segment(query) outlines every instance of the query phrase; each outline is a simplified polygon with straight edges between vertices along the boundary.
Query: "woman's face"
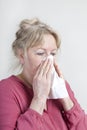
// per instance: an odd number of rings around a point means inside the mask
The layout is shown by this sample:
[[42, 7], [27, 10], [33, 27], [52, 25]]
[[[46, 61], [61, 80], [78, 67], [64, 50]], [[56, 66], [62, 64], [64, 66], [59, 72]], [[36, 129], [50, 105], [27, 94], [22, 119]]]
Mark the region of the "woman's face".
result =
[[43, 44], [30, 48], [28, 50], [26, 54], [25, 56], [24, 54], [23, 61], [23, 72], [28, 75], [29, 73], [30, 76], [29, 77], [33, 78], [33, 77], [35, 74], [37, 69], [41, 63], [42, 61], [43, 63], [44, 58], [45, 58], [50, 55], [52, 55], [54, 58], [57, 52], [57, 49], [56, 42], [53, 36], [49, 34], [50, 35], [44, 35], [43, 40]]

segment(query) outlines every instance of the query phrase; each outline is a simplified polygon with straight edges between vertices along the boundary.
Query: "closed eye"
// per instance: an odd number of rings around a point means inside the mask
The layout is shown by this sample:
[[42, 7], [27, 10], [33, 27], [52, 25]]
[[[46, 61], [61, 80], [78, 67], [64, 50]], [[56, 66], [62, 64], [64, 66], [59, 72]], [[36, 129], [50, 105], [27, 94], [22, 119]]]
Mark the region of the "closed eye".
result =
[[56, 53], [51, 53], [52, 56], [56, 56]]
[[44, 52], [42, 53], [37, 53], [37, 55], [41, 55], [41, 56], [45, 54]]

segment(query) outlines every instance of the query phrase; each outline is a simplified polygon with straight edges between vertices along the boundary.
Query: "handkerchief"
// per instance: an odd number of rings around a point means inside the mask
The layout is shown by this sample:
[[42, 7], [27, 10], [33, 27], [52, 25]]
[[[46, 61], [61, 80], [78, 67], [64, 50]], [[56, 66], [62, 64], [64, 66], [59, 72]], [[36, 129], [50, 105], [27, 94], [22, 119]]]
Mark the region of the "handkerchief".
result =
[[[65, 82], [63, 78], [59, 77], [53, 65], [52, 73], [52, 77], [51, 82], [52, 80], [51, 85], [51, 87], [50, 92], [48, 98], [51, 99], [56, 99], [68, 97], [68, 93], [66, 87]], [[49, 55], [51, 56], [46, 57], [53, 61], [53, 56]], [[53, 62], [52, 61], [52, 63], [53, 63]]]

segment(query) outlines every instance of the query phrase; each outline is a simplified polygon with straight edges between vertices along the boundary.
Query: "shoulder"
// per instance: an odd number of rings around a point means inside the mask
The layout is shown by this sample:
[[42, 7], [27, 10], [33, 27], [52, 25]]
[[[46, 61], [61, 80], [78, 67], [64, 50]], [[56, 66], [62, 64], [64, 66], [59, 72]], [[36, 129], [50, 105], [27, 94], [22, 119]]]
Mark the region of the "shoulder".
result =
[[20, 98], [24, 97], [22, 96], [25, 95], [25, 88], [24, 90], [23, 85], [20, 80], [17, 79], [16, 76], [13, 75], [0, 81], [0, 101], [4, 103], [9, 103], [9, 102], [13, 104], [15, 103], [19, 104]]
[[12, 82], [13, 84], [12, 76], [9, 77], [4, 79], [3, 78], [0, 82], [0, 89], [10, 86], [11, 86]]
[[32, 91], [28, 90], [21, 80], [20, 80], [15, 76], [11, 75], [13, 76], [7, 77], [9, 78], [4, 79], [1, 81], [0, 82], [0, 101], [2, 104], [3, 107], [5, 104], [10, 104], [10, 106], [15, 107], [17, 106], [19, 108], [24, 111], [24, 110], [28, 104], [32, 97]]
[[16, 91], [20, 91], [18, 90], [22, 89], [22, 83], [16, 78], [17, 77], [13, 75], [9, 77], [1, 80], [0, 83], [0, 95], [2, 93], [7, 94], [5, 93], [10, 93], [10, 94], [15, 92]]
[[1, 80], [0, 83], [0, 89], [7, 88], [7, 89], [11, 87], [12, 85], [13, 87], [16, 82], [15, 79], [15, 75], [14, 77], [13, 75], [9, 77]]
[[9, 77], [0, 81], [0, 93], [2, 96], [7, 95], [9, 96], [10, 95], [14, 97], [24, 97], [22, 96], [26, 97], [26, 95], [32, 95], [32, 90], [28, 89], [28, 87], [18, 78], [14, 75], [13, 75]]

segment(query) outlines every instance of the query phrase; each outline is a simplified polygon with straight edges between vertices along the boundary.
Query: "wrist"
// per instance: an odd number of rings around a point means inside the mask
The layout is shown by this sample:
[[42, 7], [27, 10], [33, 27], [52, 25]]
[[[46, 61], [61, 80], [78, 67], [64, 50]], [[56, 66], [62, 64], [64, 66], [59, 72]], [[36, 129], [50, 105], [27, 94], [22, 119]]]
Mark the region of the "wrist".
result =
[[74, 105], [73, 101], [69, 98], [71, 97], [65, 97], [67, 98], [60, 99], [60, 101], [65, 111], [67, 111], [71, 109]]
[[31, 102], [30, 107], [30, 108], [34, 110], [40, 114], [42, 115], [45, 108], [46, 102], [46, 98], [45, 97], [43, 98], [34, 97]]

